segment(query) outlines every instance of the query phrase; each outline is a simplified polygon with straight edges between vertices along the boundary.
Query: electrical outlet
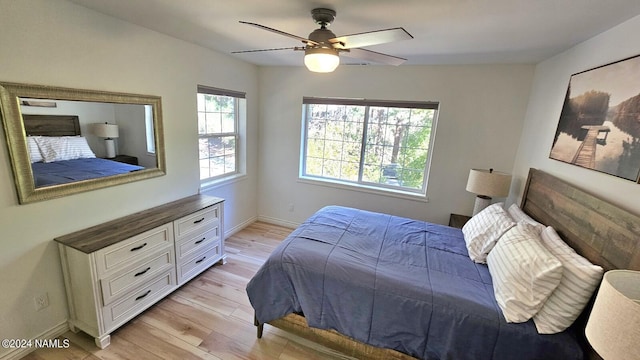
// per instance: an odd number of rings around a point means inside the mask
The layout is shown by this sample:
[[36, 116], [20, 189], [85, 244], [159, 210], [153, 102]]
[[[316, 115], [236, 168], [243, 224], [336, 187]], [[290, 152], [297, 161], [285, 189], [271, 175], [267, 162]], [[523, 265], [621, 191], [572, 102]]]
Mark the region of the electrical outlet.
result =
[[292, 204], [291, 202], [288, 206], [288, 210], [289, 212], [293, 212], [295, 207], [294, 206], [293, 202]]
[[49, 302], [48, 295], [45, 291], [45, 293], [39, 295], [35, 297], [34, 298], [35, 307], [36, 311], [39, 311], [49, 306]]

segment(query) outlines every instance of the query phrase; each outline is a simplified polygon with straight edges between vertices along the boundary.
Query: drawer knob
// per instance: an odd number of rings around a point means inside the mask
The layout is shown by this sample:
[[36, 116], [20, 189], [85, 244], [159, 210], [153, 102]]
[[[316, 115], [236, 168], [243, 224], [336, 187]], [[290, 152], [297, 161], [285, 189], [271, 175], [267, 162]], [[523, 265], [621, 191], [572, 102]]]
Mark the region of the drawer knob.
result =
[[207, 239], [204, 237], [203, 238], [195, 242], [195, 244], [199, 244], [203, 242], [203, 241]]
[[201, 219], [193, 221], [194, 224], [197, 224], [205, 220], [205, 219], [203, 216]]
[[144, 274], [150, 270], [152, 268], [148, 267], [146, 269], [135, 274], [134, 277], [140, 276]]
[[143, 248], [148, 244], [146, 243], [145, 243], [141, 245], [133, 248], [129, 250], [131, 251], [135, 251], [139, 250]]
[[151, 290], [148, 290], [146, 293], [137, 297], [136, 297], [135, 301], [142, 299], [151, 293]]
[[205, 260], [206, 258], [206, 256], [203, 257], [195, 262], [197, 264], [198, 264]]

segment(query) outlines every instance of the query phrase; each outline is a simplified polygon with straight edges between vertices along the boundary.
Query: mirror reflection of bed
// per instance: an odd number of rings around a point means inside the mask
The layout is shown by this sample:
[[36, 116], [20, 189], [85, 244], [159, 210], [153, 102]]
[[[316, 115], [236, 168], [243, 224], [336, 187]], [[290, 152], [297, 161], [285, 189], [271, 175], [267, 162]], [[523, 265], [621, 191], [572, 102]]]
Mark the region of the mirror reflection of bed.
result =
[[[129, 173], [147, 168], [156, 168], [157, 164], [154, 149], [152, 106], [133, 104], [121, 104], [54, 100], [46, 102], [51, 106], [28, 106], [23, 101], [21, 108], [35, 186], [37, 188]], [[105, 139], [99, 136], [94, 125], [106, 123], [117, 125], [118, 137], [114, 139], [116, 154], [108, 154]]]

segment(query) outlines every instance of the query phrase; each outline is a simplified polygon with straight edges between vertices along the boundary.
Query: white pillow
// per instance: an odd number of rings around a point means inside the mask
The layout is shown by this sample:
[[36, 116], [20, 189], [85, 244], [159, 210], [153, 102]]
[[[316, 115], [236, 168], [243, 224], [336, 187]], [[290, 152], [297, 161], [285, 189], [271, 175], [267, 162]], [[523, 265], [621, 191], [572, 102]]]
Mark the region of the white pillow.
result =
[[513, 221], [502, 207], [502, 203], [496, 203], [487, 207], [474, 216], [463, 226], [462, 230], [469, 256], [472, 260], [478, 263], [486, 263], [486, 257], [499, 239], [505, 232], [515, 225]]
[[603, 275], [603, 268], [593, 264], [578, 254], [561, 239], [552, 227], [547, 227], [542, 233], [542, 243], [563, 265], [563, 275], [559, 285], [547, 300], [542, 308], [533, 318], [534, 322], [539, 333], [544, 334], [550, 334], [563, 331], [575, 321], [589, 301]]
[[522, 211], [517, 204], [512, 204], [507, 210], [508, 213], [512, 218], [515, 222], [524, 222], [535, 226], [539, 234], [545, 229], [544, 225], [538, 222]]
[[519, 223], [504, 234], [487, 257], [488, 268], [492, 277], [494, 292], [497, 302], [507, 322], [514, 323], [524, 322], [530, 319], [541, 309], [545, 302], [561, 281], [563, 270], [561, 262], [552, 255], [542, 244], [539, 235], [532, 225], [524, 223]]
[[43, 136], [35, 138], [35, 140], [41, 152], [43, 158], [46, 163], [57, 161], [69, 160], [83, 158], [95, 158], [95, 155], [88, 145], [86, 139], [81, 136], [75, 136], [53, 137]]
[[28, 136], [27, 139], [27, 146], [31, 164], [32, 163], [44, 161], [40, 150], [35, 140], [35, 138], [40, 136]]

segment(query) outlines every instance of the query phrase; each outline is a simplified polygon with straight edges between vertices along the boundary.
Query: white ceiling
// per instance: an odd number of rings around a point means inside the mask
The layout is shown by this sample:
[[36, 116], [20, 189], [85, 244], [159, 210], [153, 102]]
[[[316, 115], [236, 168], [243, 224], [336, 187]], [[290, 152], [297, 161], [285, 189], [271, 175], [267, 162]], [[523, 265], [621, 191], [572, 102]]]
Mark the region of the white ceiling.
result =
[[[306, 38], [310, 32], [317, 28], [310, 15], [310, 10], [319, 6], [337, 10], [337, 16], [330, 28], [337, 36], [402, 26], [415, 37], [411, 40], [373, 46], [366, 49], [406, 58], [408, 64], [535, 63], [550, 57], [633, 17], [640, 14], [640, 1], [636, 0], [366, 0], [111, 0], [69, 0], [75, 3], [147, 28], [227, 54], [257, 65], [287, 65], [302, 66], [303, 53], [289, 50], [243, 54], [229, 54], [233, 51], [298, 46], [304, 45], [291, 38], [239, 23], [239, 20], [253, 22]], [[358, 63], [358, 61], [341, 56], [342, 63]]]

